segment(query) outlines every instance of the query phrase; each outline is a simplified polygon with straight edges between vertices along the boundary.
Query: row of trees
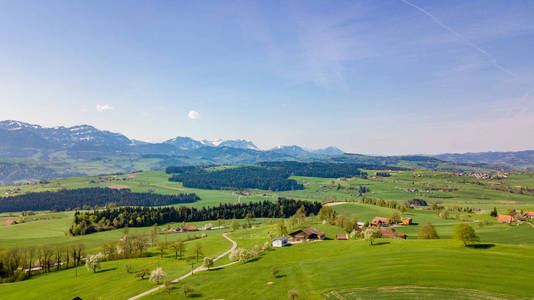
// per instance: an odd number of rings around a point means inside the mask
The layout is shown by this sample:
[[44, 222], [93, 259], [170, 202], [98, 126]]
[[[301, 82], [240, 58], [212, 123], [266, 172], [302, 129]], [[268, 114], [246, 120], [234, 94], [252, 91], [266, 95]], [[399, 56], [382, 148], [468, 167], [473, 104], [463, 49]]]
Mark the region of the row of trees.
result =
[[368, 204], [395, 209], [399, 210], [399, 211], [403, 212], [407, 211], [407, 209], [406, 205], [398, 203], [398, 202], [394, 200], [390, 200], [386, 201], [382, 199], [373, 198], [371, 197], [363, 196], [360, 201], [361, 203]]
[[7, 212], [33, 210], [53, 210], [58, 211], [78, 209], [84, 209], [92, 207], [103, 207], [110, 203], [114, 203], [118, 206], [157, 206], [196, 202], [201, 199], [195, 194], [187, 194], [165, 195], [150, 193], [133, 193], [128, 189], [92, 188], [83, 188], [68, 190], [66, 189], [53, 192], [50, 191], [31, 193], [3, 198], [0, 202], [0, 212]]
[[11, 282], [23, 280], [30, 278], [34, 274], [51, 272], [74, 267], [78, 267], [81, 263], [84, 253], [84, 244], [70, 244], [50, 246], [34, 246], [11, 248], [0, 251], [0, 278], [1, 282]]
[[224, 204], [214, 207], [195, 208], [193, 207], [161, 207], [157, 208], [137, 207], [122, 207], [114, 209], [96, 210], [89, 212], [75, 212], [73, 223], [69, 230], [72, 235], [82, 235], [94, 232], [102, 231], [120, 228], [127, 226], [132, 227], [137, 227], [150, 226], [154, 224], [163, 224], [171, 222], [191, 222], [223, 219], [227, 220], [232, 219], [257, 218], [287, 218], [295, 214], [299, 208], [303, 207], [306, 215], [317, 214], [322, 206], [319, 202], [298, 201], [291, 199], [280, 198], [275, 202], [269, 201], [233, 204]]

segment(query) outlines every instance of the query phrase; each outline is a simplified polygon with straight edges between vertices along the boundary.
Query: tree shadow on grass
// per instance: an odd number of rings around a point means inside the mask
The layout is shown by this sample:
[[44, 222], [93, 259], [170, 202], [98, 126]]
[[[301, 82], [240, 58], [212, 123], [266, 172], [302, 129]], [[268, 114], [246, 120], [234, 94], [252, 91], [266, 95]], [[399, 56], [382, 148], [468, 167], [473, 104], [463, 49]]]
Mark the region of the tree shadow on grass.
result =
[[246, 263], [255, 262], [259, 260], [263, 257], [263, 255], [259, 255], [247, 261]]
[[390, 244], [390, 242], [376, 242], [372, 244], [374, 245], [372, 246], [377, 246], [381, 245]]
[[283, 274], [279, 275], [276, 275], [275, 278], [280, 278], [287, 277], [287, 275]]
[[200, 293], [193, 293], [188, 295], [187, 294], [187, 298], [198, 298], [202, 297], [202, 294]]
[[114, 267], [112, 268], [102, 269], [95, 273], [100, 273], [116, 270], [117, 268], [118, 267]]
[[466, 247], [477, 249], [486, 249], [491, 248], [495, 246], [495, 244], [488, 243], [485, 243], [481, 244], [475, 244], [467, 245]]

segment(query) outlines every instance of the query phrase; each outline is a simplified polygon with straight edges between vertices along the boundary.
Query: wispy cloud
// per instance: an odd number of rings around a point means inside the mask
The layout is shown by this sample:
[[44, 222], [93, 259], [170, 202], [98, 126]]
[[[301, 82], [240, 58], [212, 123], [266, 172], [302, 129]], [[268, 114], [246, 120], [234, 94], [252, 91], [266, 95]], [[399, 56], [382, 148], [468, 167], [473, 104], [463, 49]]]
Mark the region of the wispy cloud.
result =
[[96, 106], [96, 110], [99, 112], [103, 112], [112, 110], [115, 109], [111, 106], [106, 104], [104, 105], [97, 104]]
[[487, 58], [488, 61], [497, 68], [504, 72], [513, 77], [519, 77], [515, 73], [509, 70], [497, 62], [496, 58], [487, 51], [465, 37], [457, 31], [452, 28], [444, 23], [439, 19], [435, 16], [426, 10], [419, 6], [407, 0], [399, 0], [404, 3], [414, 8], [430, 18], [436, 24], [442, 28], [449, 32], [455, 36], [467, 45], [474, 49]]
[[191, 119], [199, 119], [200, 117], [200, 113], [199, 113], [196, 111], [193, 110], [188, 113], [188, 118]]

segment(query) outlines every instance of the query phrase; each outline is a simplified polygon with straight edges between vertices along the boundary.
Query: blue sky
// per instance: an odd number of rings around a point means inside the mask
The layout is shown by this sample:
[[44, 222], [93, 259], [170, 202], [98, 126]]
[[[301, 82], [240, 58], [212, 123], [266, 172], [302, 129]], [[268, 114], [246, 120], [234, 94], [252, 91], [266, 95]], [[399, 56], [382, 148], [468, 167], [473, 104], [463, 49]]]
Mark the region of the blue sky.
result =
[[534, 1], [424, 1], [420, 0], [372, 1], [0, 1], [0, 119], [14, 119], [48, 126], [90, 124], [99, 128], [123, 133], [131, 138], [159, 141], [178, 136], [213, 139], [245, 138], [253, 141], [262, 149], [291, 143], [313, 148], [335, 145], [348, 152], [375, 154], [403, 154], [534, 149]]

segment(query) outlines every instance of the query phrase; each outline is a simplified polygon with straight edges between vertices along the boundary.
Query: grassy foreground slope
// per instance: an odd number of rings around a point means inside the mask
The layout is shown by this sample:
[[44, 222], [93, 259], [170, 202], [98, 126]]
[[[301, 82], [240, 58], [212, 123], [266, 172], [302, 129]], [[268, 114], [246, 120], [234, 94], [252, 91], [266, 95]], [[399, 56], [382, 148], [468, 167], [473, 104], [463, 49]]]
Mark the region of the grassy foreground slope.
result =
[[151, 282], [145, 277], [145, 279], [136, 278], [134, 273], [127, 273], [126, 264], [131, 265], [135, 271], [145, 268], [152, 270], [159, 266], [166, 272], [169, 279], [177, 278], [191, 270], [191, 263], [194, 263], [195, 267], [199, 265], [193, 257], [193, 246], [196, 242], [201, 244], [203, 253], [207, 256], [215, 256], [225, 251], [231, 247], [231, 243], [222, 237], [220, 232], [201, 239], [186, 242], [186, 254], [187, 260], [176, 260], [173, 253], [166, 253], [162, 259], [159, 255], [141, 258], [116, 260], [102, 263], [102, 269], [96, 273], [86, 270], [84, 266], [78, 268], [76, 278], [76, 269], [71, 269], [40, 275], [28, 280], [12, 283], [6, 283], [0, 284], [0, 298], [5, 299], [71, 299], [77, 296], [83, 299], [125, 299], [155, 287], [155, 283]]
[[[380, 240], [379, 245], [371, 246], [365, 241], [348, 241], [326, 240], [326, 241], [303, 244], [268, 251], [257, 259], [245, 264], [237, 264], [221, 270], [202, 272], [184, 282], [194, 287], [196, 296], [203, 299], [286, 299], [288, 290], [297, 289], [301, 299], [321, 299], [332, 291], [359, 288], [397, 287], [412, 286], [434, 287], [431, 295], [436, 299], [449, 299], [456, 294], [452, 290], [459, 288], [473, 290], [481, 295], [492, 295], [497, 299], [502, 299], [503, 293], [511, 298], [531, 296], [531, 282], [523, 279], [534, 277], [534, 247], [492, 244], [478, 248], [463, 247], [460, 242], [449, 240], [418, 241]], [[146, 299], [183, 299], [178, 286], [169, 294], [162, 292], [151, 296]], [[251, 244], [252, 233], [248, 231], [229, 235], [242, 245]], [[376, 295], [367, 291], [360, 294], [353, 292], [347, 299], [376, 299]], [[408, 299], [426, 295], [424, 292], [407, 293], [396, 299]], [[271, 272], [273, 265], [280, 269], [279, 277], [273, 277]], [[265, 232], [258, 228], [257, 235], [259, 241]]]

